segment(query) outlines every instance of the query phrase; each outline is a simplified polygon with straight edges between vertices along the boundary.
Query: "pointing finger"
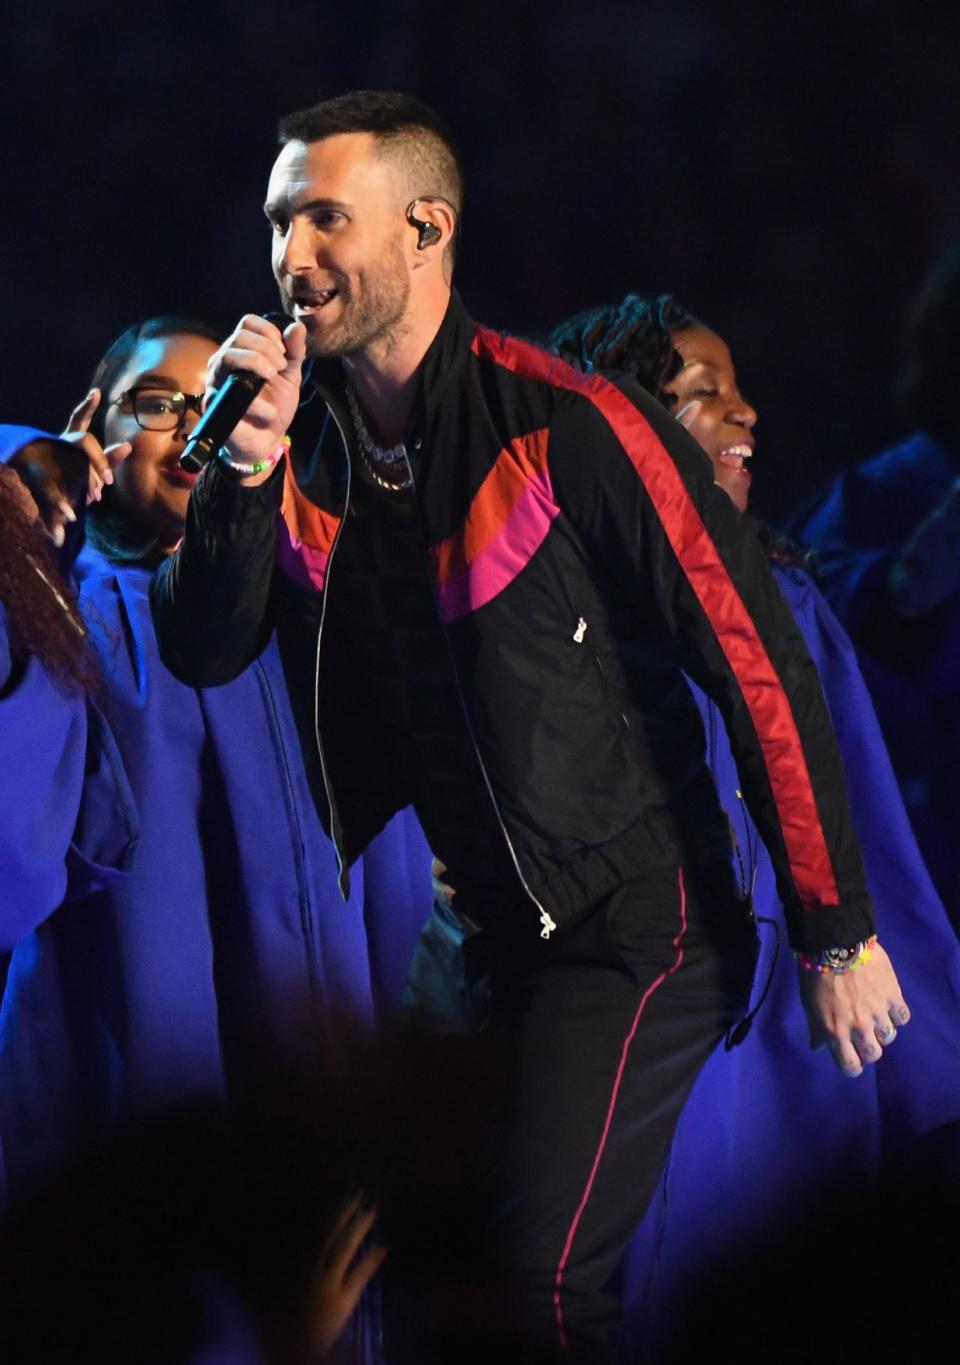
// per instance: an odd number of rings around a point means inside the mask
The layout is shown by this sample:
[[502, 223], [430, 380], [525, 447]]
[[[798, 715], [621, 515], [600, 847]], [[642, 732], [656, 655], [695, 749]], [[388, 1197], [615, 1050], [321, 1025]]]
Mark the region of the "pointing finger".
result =
[[73, 409], [65, 429], [65, 433], [79, 432], [84, 433], [89, 429], [90, 421], [99, 404], [101, 395], [99, 389], [93, 388], [79, 404]]
[[673, 414], [676, 421], [689, 430], [689, 423], [693, 421], [702, 406], [702, 401], [698, 398], [694, 398]]

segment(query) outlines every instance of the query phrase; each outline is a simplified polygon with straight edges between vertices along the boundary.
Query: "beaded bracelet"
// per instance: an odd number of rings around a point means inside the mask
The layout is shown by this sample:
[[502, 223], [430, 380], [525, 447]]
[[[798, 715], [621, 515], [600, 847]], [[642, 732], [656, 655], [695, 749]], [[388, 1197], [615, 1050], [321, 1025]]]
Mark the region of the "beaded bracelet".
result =
[[874, 948], [878, 943], [875, 935], [865, 941], [861, 941], [849, 948], [830, 948], [817, 953], [807, 953], [796, 951], [792, 954], [802, 969], [821, 973], [827, 972], [837, 975], [842, 975], [852, 971], [871, 960]]
[[275, 467], [289, 450], [291, 443], [290, 437], [287, 434], [272, 452], [262, 460], [254, 462], [243, 462], [236, 460], [229, 455], [224, 447], [219, 448], [218, 459], [233, 472], [242, 477], [252, 477]]

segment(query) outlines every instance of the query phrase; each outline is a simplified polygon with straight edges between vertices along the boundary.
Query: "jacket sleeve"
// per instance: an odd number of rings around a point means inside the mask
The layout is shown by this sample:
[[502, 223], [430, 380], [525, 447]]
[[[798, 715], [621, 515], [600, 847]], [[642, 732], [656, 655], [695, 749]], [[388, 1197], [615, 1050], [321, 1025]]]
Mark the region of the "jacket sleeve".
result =
[[270, 593], [276, 545], [276, 525], [283, 489], [283, 462], [266, 482], [256, 487], [241, 486], [213, 460], [199, 477], [190, 498], [184, 537], [176, 553], [159, 567], [151, 585], [151, 604], [161, 657], [175, 677], [193, 687], [217, 686], [232, 681], [263, 651], [273, 628]]
[[713, 482], [709, 462], [688, 433], [632, 381], [587, 375], [559, 403], [550, 431], [549, 466], [555, 500], [575, 530], [618, 607], [659, 614], [674, 639], [679, 663], [717, 704], [723, 714], [747, 803], [771, 856], [793, 946], [808, 951], [856, 942], [875, 932], [874, 915], [846, 799], [842, 765], [816, 669], [777, 586], [754, 530]]

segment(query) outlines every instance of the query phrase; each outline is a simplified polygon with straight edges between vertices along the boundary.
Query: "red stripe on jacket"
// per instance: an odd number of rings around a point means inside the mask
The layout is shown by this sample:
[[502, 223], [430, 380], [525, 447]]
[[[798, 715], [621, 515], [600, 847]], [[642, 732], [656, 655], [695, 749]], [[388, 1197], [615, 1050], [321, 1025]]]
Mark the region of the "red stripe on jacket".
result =
[[756, 729], [785, 844], [790, 870], [803, 907], [839, 904], [840, 897], [806, 761], [790, 702], [757, 630], [672, 459], [637, 407], [611, 383], [598, 375], [586, 375], [532, 345], [480, 327], [471, 342], [474, 353], [520, 376], [581, 394], [603, 416], [635, 468], [687, 580], [705, 612], [739, 688]]

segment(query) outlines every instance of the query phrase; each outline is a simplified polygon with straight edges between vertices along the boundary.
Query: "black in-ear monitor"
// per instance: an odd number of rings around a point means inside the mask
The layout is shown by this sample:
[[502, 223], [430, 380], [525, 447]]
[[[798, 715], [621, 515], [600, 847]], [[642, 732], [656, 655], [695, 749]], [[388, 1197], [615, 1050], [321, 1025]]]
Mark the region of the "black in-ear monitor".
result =
[[440, 229], [435, 225], [417, 217], [414, 212], [419, 200], [414, 200], [408, 207], [406, 216], [409, 223], [418, 229], [418, 238], [417, 249], [422, 250], [438, 242], [442, 235]]

